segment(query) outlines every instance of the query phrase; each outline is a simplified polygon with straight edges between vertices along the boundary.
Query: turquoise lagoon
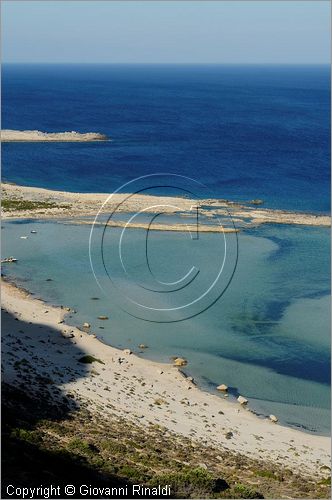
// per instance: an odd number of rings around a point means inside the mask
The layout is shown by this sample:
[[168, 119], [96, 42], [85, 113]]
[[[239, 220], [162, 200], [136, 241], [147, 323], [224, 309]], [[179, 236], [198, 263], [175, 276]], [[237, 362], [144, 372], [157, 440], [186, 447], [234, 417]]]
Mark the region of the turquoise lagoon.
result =
[[[184, 356], [189, 361], [186, 371], [206, 390], [217, 393], [215, 387], [223, 382], [230, 387], [230, 398], [241, 394], [249, 399], [250, 408], [262, 417], [274, 413], [283, 424], [322, 434], [330, 434], [330, 281], [329, 269], [330, 235], [329, 229], [291, 226], [267, 226], [240, 232], [238, 238], [238, 264], [233, 279], [224, 294], [211, 308], [191, 319], [175, 323], [154, 323], [140, 320], [126, 313], [97, 285], [90, 266], [88, 244], [91, 226], [49, 221], [12, 221], [2, 223], [3, 256], [15, 255], [19, 262], [2, 267], [4, 274], [36, 295], [52, 303], [73, 307], [77, 313], [67, 316], [68, 323], [79, 326], [86, 321], [91, 323], [91, 330], [107, 343], [122, 348], [128, 347], [142, 356], [168, 363], [172, 355]], [[184, 257], [188, 244], [182, 233], [154, 231], [152, 236], [151, 265], [158, 269], [160, 280], [164, 277], [174, 279], [183, 274]], [[126, 234], [126, 258], [137, 278], [144, 278], [143, 266], [137, 258], [137, 250], [144, 235], [142, 230], [130, 229]], [[200, 240], [207, 277], [213, 271], [213, 256], [218, 244], [218, 235], [209, 232]], [[142, 342], [149, 347], [143, 353], [137, 348]], [[109, 315], [109, 321], [97, 320], [99, 315]], [[111, 229], [117, 237], [122, 229]]]

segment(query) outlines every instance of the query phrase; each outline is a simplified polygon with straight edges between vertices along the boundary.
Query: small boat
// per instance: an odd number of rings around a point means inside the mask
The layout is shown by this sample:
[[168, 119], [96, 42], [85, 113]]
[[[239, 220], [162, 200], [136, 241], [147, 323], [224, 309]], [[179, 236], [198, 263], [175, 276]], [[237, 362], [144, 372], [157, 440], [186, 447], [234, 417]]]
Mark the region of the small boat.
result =
[[17, 259], [13, 257], [8, 257], [6, 258], [1, 260], [1, 263], [8, 263], [17, 262], [18, 259]]
[[36, 234], [38, 232], [35, 230], [31, 230], [32, 235], [33, 234]]
[[20, 239], [26, 239], [29, 237], [25, 236], [20, 236]]

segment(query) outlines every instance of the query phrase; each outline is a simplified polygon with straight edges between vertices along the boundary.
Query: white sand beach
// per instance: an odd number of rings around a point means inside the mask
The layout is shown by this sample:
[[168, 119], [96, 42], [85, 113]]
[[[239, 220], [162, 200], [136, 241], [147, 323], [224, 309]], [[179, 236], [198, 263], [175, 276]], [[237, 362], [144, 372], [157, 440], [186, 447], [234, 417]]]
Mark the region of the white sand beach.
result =
[[[64, 321], [65, 308], [53, 307], [8, 283], [2, 282], [3, 329], [3, 356], [4, 366], [3, 381], [18, 387], [22, 380], [29, 384], [29, 370], [19, 370], [20, 362], [30, 363], [38, 374], [51, 380], [50, 390], [57, 388], [74, 398], [80, 405], [84, 404], [93, 412], [121, 416], [139, 425], [157, 424], [170, 433], [188, 437], [193, 441], [217, 447], [222, 450], [266, 461], [272, 468], [274, 464], [286, 467], [303, 475], [319, 477], [326, 475], [330, 464], [330, 438], [305, 433], [273, 423], [269, 420], [259, 418], [250, 411], [250, 400], [247, 408], [227, 400], [222, 393], [214, 395], [202, 391], [176, 367], [171, 364], [162, 364], [142, 359], [133, 353], [105, 345], [94, 335], [66, 325]], [[101, 361], [83, 365], [78, 360], [83, 353]], [[67, 373], [70, 380], [64, 381], [63, 375]], [[29, 390], [33, 395], [34, 387], [32, 382]]]

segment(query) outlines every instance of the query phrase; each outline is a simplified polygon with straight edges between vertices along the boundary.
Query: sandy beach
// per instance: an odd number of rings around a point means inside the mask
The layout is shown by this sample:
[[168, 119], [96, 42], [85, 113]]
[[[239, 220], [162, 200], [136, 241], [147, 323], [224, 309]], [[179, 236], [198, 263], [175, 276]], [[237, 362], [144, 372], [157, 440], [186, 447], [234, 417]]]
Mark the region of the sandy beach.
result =
[[[32, 396], [36, 387], [35, 376], [50, 379], [49, 389], [55, 399], [59, 390], [73, 398], [79, 406], [85, 405], [92, 413], [122, 417], [140, 426], [155, 424], [161, 426], [167, 433], [189, 438], [194, 442], [216, 447], [221, 450], [266, 462], [270, 466], [283, 466], [305, 476], [325, 477], [330, 466], [330, 438], [309, 434], [273, 423], [268, 419], [259, 418], [250, 411], [250, 400], [247, 408], [229, 401], [221, 394], [212, 395], [202, 391], [176, 367], [171, 364], [162, 364], [142, 359], [134, 353], [105, 345], [92, 333], [65, 325], [66, 309], [53, 307], [8, 283], [2, 282], [3, 333], [3, 358], [5, 365], [2, 381], [18, 388], [23, 382], [29, 386]], [[80, 358], [89, 355], [98, 360], [90, 364], [79, 363]], [[26, 371], [25, 364], [31, 368]]]
[[[143, 210], [147, 213], [182, 214], [195, 216], [197, 208], [202, 216], [207, 217], [218, 216], [218, 224], [210, 224], [201, 230], [212, 232], [219, 232], [221, 226], [226, 230], [256, 227], [262, 224], [286, 224], [306, 226], [329, 227], [331, 223], [330, 216], [267, 209], [215, 199], [204, 199], [200, 200], [180, 197], [116, 193], [111, 195], [104, 193], [75, 193], [2, 183], [2, 217], [7, 218], [31, 218], [50, 219], [54, 218], [95, 217], [98, 213], [110, 215], [112, 213], [137, 213]], [[180, 230], [187, 224], [184, 217], [184, 224], [169, 225], [168, 230]], [[166, 226], [160, 228], [155, 222], [150, 229], [163, 229], [167, 230]], [[146, 227], [134, 222], [131, 223], [131, 227]]]

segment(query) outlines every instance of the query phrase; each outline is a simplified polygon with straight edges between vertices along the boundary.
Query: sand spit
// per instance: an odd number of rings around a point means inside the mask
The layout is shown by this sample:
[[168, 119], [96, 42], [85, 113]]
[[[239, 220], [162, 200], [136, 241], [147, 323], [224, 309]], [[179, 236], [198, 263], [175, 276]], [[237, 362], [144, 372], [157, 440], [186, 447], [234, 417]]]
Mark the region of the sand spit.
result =
[[[260, 419], [250, 411], [250, 401], [245, 407], [235, 402], [229, 402], [216, 389], [216, 395], [206, 393], [199, 389], [190, 378], [186, 378], [178, 367], [145, 360], [126, 350], [120, 350], [103, 344], [93, 333], [89, 334], [64, 323], [65, 309], [50, 306], [6, 282], [2, 284], [3, 330], [2, 334], [4, 371], [3, 381], [18, 387], [24, 381], [34, 394], [33, 378], [29, 383], [29, 366], [42, 377], [50, 379], [50, 387], [58, 388], [81, 404], [87, 405], [91, 412], [102, 411], [105, 419], [109, 413], [141, 426], [156, 424], [175, 436], [189, 437], [193, 442], [206, 444], [231, 453], [238, 453], [246, 457], [263, 460], [272, 467], [276, 464], [306, 476], [323, 477], [330, 466], [330, 438], [308, 434], [273, 423], [268, 418]], [[84, 372], [78, 358], [83, 354], [95, 357], [95, 362], [84, 366]], [[64, 373], [68, 375], [64, 382]]]
[[[262, 224], [286, 224], [329, 227], [331, 223], [330, 216], [265, 209], [235, 203], [224, 200], [208, 199], [201, 200], [168, 196], [157, 196], [137, 194], [114, 194], [109, 199], [109, 194], [97, 193], [74, 193], [2, 183], [2, 197], [3, 203], [2, 212], [4, 218], [66, 218], [88, 216], [96, 216], [99, 212], [110, 215], [114, 210], [114, 213], [137, 213], [143, 210], [147, 213], [181, 214], [196, 217], [197, 207], [200, 215], [212, 219], [216, 215], [219, 219], [219, 223], [207, 225], [206, 231], [215, 232], [220, 231], [220, 223], [226, 228], [245, 228], [256, 227]], [[181, 224], [179, 228], [174, 226], [172, 230], [182, 230]], [[204, 220], [199, 222], [204, 226]]]
[[110, 140], [106, 135], [99, 133], [92, 132], [88, 133], [81, 133], [74, 131], [69, 132], [53, 133], [49, 133], [43, 132], [36, 130], [29, 131], [7, 130], [1, 130], [1, 142], [50, 142], [48, 141], [56, 142], [82, 142], [103, 141]]

